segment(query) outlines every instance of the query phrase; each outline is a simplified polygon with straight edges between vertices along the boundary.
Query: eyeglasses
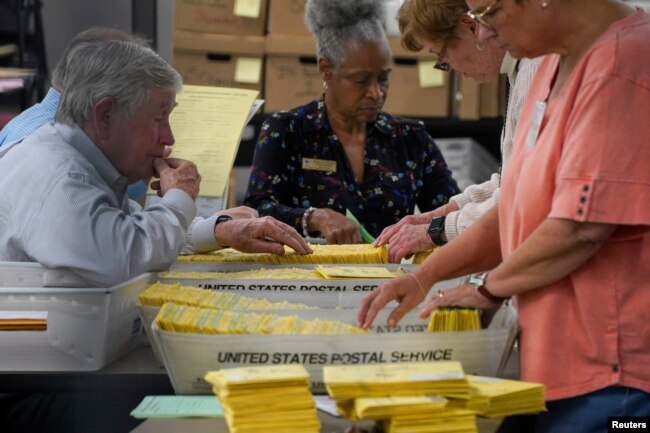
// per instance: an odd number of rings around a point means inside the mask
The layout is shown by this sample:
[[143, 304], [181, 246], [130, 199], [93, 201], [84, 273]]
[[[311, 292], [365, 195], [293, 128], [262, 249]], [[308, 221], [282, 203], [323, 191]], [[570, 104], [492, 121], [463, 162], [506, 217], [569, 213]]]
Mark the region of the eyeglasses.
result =
[[445, 41], [441, 50], [433, 67], [434, 68], [441, 71], [445, 72], [449, 72], [450, 68], [450, 66], [448, 62], [444, 62], [443, 60], [446, 54], [449, 42], [449, 40], [445, 40]]
[[466, 14], [471, 18], [489, 29], [494, 30], [493, 25], [488, 21], [495, 15], [493, 10], [500, 0], [494, 0], [493, 2], [485, 7], [480, 11], [475, 11], [469, 10]]

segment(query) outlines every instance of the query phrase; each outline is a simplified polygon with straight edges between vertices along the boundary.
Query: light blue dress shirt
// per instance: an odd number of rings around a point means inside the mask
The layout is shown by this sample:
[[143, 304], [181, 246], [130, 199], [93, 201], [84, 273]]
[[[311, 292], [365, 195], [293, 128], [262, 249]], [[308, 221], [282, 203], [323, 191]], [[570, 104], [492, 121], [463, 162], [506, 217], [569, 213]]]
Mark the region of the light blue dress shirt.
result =
[[169, 190], [157, 204], [148, 206], [144, 210], [134, 201], [126, 198], [126, 180], [81, 129], [57, 123], [47, 123], [23, 140], [5, 145], [0, 150], [0, 243], [0, 260], [37, 262], [47, 267], [70, 269], [88, 281], [102, 287], [108, 287], [125, 281], [145, 272], [167, 269], [182, 250], [203, 252], [219, 248], [214, 237], [215, 216], [207, 219], [195, 218], [196, 206], [190, 195], [179, 189]]
[[[50, 88], [43, 100], [24, 111], [10, 121], [0, 132], [0, 146], [22, 139], [31, 134], [43, 125], [47, 123], [53, 123], [60, 99], [61, 95], [56, 89]], [[146, 196], [147, 186], [144, 181], [140, 181], [128, 186], [127, 194], [130, 198], [137, 201], [141, 201]]]

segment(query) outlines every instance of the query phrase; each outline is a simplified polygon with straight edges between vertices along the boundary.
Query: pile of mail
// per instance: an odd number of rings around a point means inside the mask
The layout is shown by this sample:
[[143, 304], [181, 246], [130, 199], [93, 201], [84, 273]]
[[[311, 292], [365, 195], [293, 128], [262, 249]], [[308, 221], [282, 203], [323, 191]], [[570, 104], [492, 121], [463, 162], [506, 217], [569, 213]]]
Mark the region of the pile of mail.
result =
[[470, 394], [470, 387], [460, 363], [453, 361], [425, 363], [399, 363], [349, 366], [326, 366], [323, 370], [325, 386], [330, 397], [336, 400], [338, 411], [344, 416], [353, 420], [362, 419], [371, 419], [381, 421], [387, 433], [404, 433], [408, 432], [427, 433], [449, 432], [468, 433], [476, 433], [477, 429], [474, 410], [458, 407], [448, 407], [448, 398], [455, 398], [467, 401]]
[[545, 410], [544, 393], [544, 388], [542, 384], [489, 377], [469, 375], [467, 377], [471, 387], [470, 397], [467, 401], [466, 408], [475, 410], [482, 415], [488, 417], [502, 417], [514, 415], [538, 413]]
[[309, 390], [309, 374], [302, 365], [281, 365], [275, 366], [246, 367], [220, 370], [215, 372], [208, 372], [204, 378], [210, 383], [224, 408], [225, 417], [231, 433], [276, 433], [318, 433], [320, 428], [314, 401]]

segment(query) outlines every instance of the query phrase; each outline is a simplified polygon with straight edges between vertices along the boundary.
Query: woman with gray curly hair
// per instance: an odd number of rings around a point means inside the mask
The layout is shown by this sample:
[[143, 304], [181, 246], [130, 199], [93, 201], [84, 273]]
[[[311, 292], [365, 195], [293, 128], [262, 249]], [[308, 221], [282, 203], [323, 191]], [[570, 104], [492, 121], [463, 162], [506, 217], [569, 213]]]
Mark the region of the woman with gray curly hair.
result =
[[439, 150], [421, 122], [394, 117], [382, 111], [389, 89], [392, 58], [383, 26], [384, 10], [382, 0], [308, 0], [305, 9], [305, 22], [316, 39], [319, 74], [323, 81], [324, 93], [320, 98], [306, 105], [270, 116], [264, 123], [256, 148], [245, 204], [255, 208], [263, 215], [271, 215], [302, 231], [305, 236], [321, 235], [329, 243], [362, 243], [361, 228], [345, 216], [348, 211], [354, 215], [371, 236], [366, 236], [365, 241], [414, 211], [416, 203], [421, 211], [429, 211], [447, 203], [459, 190]]

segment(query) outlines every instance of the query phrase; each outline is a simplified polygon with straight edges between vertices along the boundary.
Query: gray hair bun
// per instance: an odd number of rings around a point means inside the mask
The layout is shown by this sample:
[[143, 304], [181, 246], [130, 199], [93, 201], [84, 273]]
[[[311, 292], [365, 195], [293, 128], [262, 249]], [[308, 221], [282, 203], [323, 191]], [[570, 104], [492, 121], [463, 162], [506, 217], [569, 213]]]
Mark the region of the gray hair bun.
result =
[[311, 32], [316, 34], [320, 33], [322, 29], [331, 28], [340, 28], [357, 25], [361, 21], [372, 21], [381, 23], [383, 25], [385, 13], [383, 0], [308, 0], [305, 7], [305, 23], [307, 27]]

